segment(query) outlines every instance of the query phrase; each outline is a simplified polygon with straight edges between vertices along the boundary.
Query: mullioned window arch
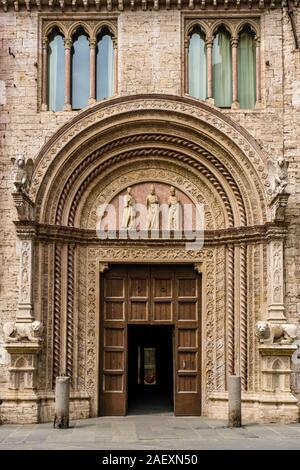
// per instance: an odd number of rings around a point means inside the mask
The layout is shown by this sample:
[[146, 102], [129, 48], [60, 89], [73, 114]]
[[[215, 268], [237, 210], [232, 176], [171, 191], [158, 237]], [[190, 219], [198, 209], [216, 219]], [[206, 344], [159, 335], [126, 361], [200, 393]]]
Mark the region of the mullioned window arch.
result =
[[42, 63], [41, 110], [47, 110], [57, 112], [64, 110], [81, 109], [95, 101], [111, 97], [116, 93], [116, 61], [117, 57], [116, 50], [117, 45], [115, 24], [110, 21], [106, 22], [102, 21], [98, 23], [75, 21], [67, 26], [62, 22], [50, 23], [44, 27], [42, 43]]
[[185, 32], [185, 92], [198, 99], [210, 101], [220, 108], [245, 109], [252, 109], [261, 105], [260, 59], [260, 37], [258, 20], [252, 19], [231, 20], [218, 18], [218, 19], [206, 21], [202, 19], [187, 21]]

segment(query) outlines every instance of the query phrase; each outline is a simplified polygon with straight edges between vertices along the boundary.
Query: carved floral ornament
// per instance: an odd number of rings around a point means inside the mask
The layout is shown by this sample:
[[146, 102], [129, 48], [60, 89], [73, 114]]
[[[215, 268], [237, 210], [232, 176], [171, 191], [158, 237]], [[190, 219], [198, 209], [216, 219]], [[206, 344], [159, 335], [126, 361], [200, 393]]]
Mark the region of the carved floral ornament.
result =
[[[253, 138], [243, 129], [220, 112], [206, 104], [190, 99], [161, 95], [145, 96], [139, 96], [108, 100], [104, 103], [97, 104], [81, 112], [72, 121], [61, 128], [44, 146], [37, 157], [30, 195], [37, 203], [37, 210], [40, 214], [47, 213], [50, 205], [62, 214], [66, 203], [70, 208], [78, 203], [97, 173], [96, 166], [102, 164], [101, 173], [112, 163], [120, 163], [123, 158], [139, 161], [140, 154], [167, 157], [167, 151], [174, 161], [181, 159], [190, 168], [196, 168], [200, 159], [204, 174], [219, 195], [224, 187], [225, 194], [224, 199], [235, 200], [241, 211], [244, 204], [250, 221], [252, 208], [257, 200], [261, 201], [260, 207], [256, 207], [256, 224], [266, 219], [266, 208], [271, 192], [266, 169], [266, 155]], [[143, 134], [141, 128], [147, 114], [148, 126], [156, 127], [157, 138], [153, 150], [149, 149], [148, 154], [145, 147], [148, 143], [133, 136], [125, 137], [134, 126], [147, 138], [147, 133]], [[171, 123], [191, 138], [186, 141], [170, 136]], [[168, 127], [169, 137], [161, 137], [164, 125]], [[207, 142], [207, 149], [197, 150], [197, 143], [201, 139], [201, 147]], [[91, 173], [83, 172], [85, 160]], [[98, 139], [102, 138], [102, 143], [106, 138], [106, 144], [100, 147]], [[133, 153], [133, 146], [138, 143], [140, 148]], [[116, 140], [121, 148], [116, 155]], [[107, 135], [112, 135], [111, 140], [107, 141]], [[73, 222], [69, 220], [68, 225], [72, 226]], [[83, 188], [82, 196], [78, 195]], [[59, 208], [60, 200], [63, 205]], [[168, 142], [168, 138], [174, 139]]]

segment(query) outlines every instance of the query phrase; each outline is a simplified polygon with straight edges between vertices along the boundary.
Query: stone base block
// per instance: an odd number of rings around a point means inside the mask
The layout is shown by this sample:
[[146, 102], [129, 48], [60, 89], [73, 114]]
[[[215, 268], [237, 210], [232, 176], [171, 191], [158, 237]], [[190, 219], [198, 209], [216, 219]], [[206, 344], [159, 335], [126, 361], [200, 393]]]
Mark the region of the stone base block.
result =
[[[291, 393], [242, 393], [242, 423], [247, 423], [251, 422], [260, 423], [294, 423], [299, 422], [300, 418], [299, 412], [298, 401]], [[209, 397], [209, 402], [206, 414], [209, 417], [216, 419], [228, 419], [228, 394], [225, 392], [214, 392]]]
[[[3, 402], [0, 406], [0, 422], [8, 424], [33, 424], [45, 422], [53, 422], [54, 416], [54, 394], [43, 395], [25, 394], [14, 394], [10, 392], [2, 392], [1, 395]], [[81, 394], [73, 392], [70, 397], [70, 419], [84, 419], [90, 417], [90, 399], [86, 394], [82, 393]]]

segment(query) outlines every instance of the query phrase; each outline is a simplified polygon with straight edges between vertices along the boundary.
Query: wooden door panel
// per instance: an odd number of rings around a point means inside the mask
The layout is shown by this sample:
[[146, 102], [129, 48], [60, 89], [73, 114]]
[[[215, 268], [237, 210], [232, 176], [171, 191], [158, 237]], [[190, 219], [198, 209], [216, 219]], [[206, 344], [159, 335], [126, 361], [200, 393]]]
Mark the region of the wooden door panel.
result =
[[176, 361], [175, 380], [174, 407], [176, 415], [201, 415], [201, 393], [200, 366], [200, 346], [199, 342], [200, 334], [200, 321], [199, 275], [190, 268], [184, 267], [178, 267], [175, 274], [176, 295], [175, 300], [176, 309], [175, 322], [176, 330], [175, 347]]
[[103, 415], [125, 415], [127, 404], [126, 379], [126, 351], [127, 345], [126, 336], [127, 332], [125, 318], [126, 299], [127, 273], [125, 268], [118, 267], [109, 271], [103, 276], [102, 303], [102, 314], [101, 318], [103, 322], [102, 326], [103, 334], [103, 343], [102, 356], [100, 360], [102, 367], [101, 394], [101, 410]]
[[174, 272], [170, 268], [152, 266], [151, 269], [151, 274], [152, 296], [151, 301], [152, 309], [152, 319], [153, 323], [160, 323], [173, 322], [174, 310]]
[[126, 415], [127, 399], [127, 323], [148, 324], [174, 324], [174, 350], [173, 354], [174, 368], [174, 411], [176, 415], [199, 415], [201, 411], [200, 393], [201, 389], [200, 370], [201, 361], [200, 352], [200, 295], [201, 291], [199, 275], [194, 271], [192, 266], [129, 266], [112, 266], [103, 276], [102, 300], [101, 315], [103, 332], [102, 357], [100, 361], [102, 365], [102, 409], [104, 415]]
[[128, 322], [147, 322], [149, 318], [150, 303], [149, 268], [141, 267], [135, 267], [132, 269], [128, 268], [128, 282], [129, 286], [128, 307]]

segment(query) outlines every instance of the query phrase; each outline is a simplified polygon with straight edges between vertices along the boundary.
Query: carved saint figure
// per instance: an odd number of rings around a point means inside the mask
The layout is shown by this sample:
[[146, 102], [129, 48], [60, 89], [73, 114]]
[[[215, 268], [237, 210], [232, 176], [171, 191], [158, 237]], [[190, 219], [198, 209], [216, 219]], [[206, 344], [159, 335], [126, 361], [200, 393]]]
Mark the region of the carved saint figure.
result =
[[286, 188], [288, 184], [288, 170], [289, 162], [282, 158], [280, 158], [277, 163], [277, 174], [275, 177], [275, 185], [274, 189], [275, 193], [284, 193], [286, 192]]
[[15, 167], [14, 180], [14, 184], [18, 192], [23, 191], [27, 192], [30, 185], [33, 172], [33, 161], [29, 158], [26, 163], [24, 155], [19, 155], [15, 158], [12, 158], [12, 162]]
[[123, 216], [122, 221], [122, 228], [125, 229], [130, 229], [134, 228], [135, 224], [135, 200], [132, 195], [132, 189], [133, 188], [129, 187], [127, 189], [127, 193], [124, 198]]
[[159, 201], [157, 196], [155, 192], [155, 188], [152, 184], [150, 188], [150, 193], [147, 197], [147, 226], [148, 230], [159, 230]]
[[169, 230], [173, 230], [175, 231], [180, 229], [180, 203], [178, 198], [176, 195], [176, 191], [175, 189], [172, 185], [170, 188], [170, 195], [168, 201], [169, 211], [168, 216], [168, 220]]

